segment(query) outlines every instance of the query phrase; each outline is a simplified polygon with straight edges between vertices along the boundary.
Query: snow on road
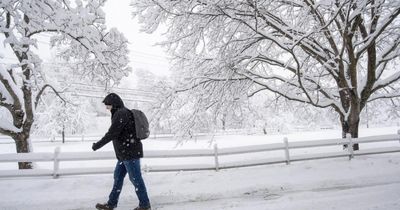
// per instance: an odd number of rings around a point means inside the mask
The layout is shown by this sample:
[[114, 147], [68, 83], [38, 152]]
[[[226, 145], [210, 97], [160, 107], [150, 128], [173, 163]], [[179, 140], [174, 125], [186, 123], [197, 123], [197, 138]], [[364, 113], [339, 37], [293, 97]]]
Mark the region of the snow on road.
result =
[[[182, 209], [187, 210], [234, 209], [295, 210], [328, 210], [332, 209], [347, 210], [400, 210], [400, 153], [389, 154], [357, 157], [350, 161], [345, 158], [299, 162], [288, 165], [272, 165], [215, 171], [152, 173], [144, 174], [153, 208], [160, 210], [171, 210]], [[61, 177], [57, 179], [47, 178], [28, 178], [0, 179], [0, 210], [10, 210], [86, 210], [93, 209], [95, 203], [106, 201], [112, 182], [112, 174], [102, 175], [73, 176]], [[133, 209], [138, 202], [128, 179], [126, 178], [118, 209], [124, 210]]]

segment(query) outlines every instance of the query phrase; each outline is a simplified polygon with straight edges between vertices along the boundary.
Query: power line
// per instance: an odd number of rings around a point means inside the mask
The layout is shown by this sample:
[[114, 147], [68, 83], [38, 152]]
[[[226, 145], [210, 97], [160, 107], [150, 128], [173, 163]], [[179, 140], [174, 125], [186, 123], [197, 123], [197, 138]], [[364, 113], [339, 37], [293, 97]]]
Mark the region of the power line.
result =
[[0, 64], [7, 65], [16, 64], [14, 63], [8, 63], [0, 62]]
[[154, 62], [156, 63], [150, 63], [142, 61], [131, 61], [132, 63], [136, 63], [148, 65], [154, 66], [155, 65], [166, 68], [169, 68], [169, 66], [162, 64]]
[[[144, 99], [141, 99], [136, 97], [132, 98], [128, 98], [123, 96], [121, 96], [122, 99], [127, 101], [142, 102], [154, 102], [154, 100], [146, 99], [148, 100]], [[103, 95], [99, 96], [101, 95], [92, 95], [81, 93], [76, 93], [72, 95], [77, 96], [92, 98], [104, 98], [104, 96]]]
[[167, 62], [167, 59], [163, 58], [159, 56], [151, 56], [138, 54], [134, 54], [132, 55], [135, 59], [135, 57], [139, 57], [147, 59], [158, 60], [163, 62]]
[[[138, 89], [126, 88], [114, 87], [110, 89], [114, 89], [120, 91], [133, 91], [146, 92], [152, 94], [154, 94], [154, 92], [150, 91], [142, 90]], [[82, 83], [72, 83], [73, 86], [80, 86], [94, 88], [100, 89], [104, 90], [104, 87], [103, 86], [95, 85], [90, 85]]]
[[48, 45], [50, 45], [50, 42], [48, 42], [37, 40], [37, 42]]
[[1, 59], [15, 60], [18, 61], [18, 59], [16, 58], [7, 57], [4, 57], [0, 58]]
[[35, 35], [36, 36], [41, 36], [46, 38], [50, 38], [53, 36], [49, 34], [51, 33], [40, 33]]
[[161, 55], [152, 54], [141, 51], [134, 50], [130, 50], [130, 52], [137, 54], [139, 54], [145, 56], [153, 57], [157, 57], [165, 59], [167, 57], [159, 56]]
[[[151, 63], [143, 61], [139, 61], [131, 60], [131, 63], [136, 64], [140, 64], [148, 66], [157, 66], [162, 68], [169, 69], [169, 67], [168, 63], [164, 62], [158, 62]], [[65, 67], [65, 65], [70, 64], [72, 65], [77, 64], [82, 64], [82, 62], [43, 62], [40, 64], [56, 67]], [[15, 64], [17, 63], [5, 62], [1, 62], [2, 64], [7, 65], [11, 64]], [[16, 59], [12, 58], [5, 58], [9, 60], [13, 60], [16, 62], [20, 62]]]

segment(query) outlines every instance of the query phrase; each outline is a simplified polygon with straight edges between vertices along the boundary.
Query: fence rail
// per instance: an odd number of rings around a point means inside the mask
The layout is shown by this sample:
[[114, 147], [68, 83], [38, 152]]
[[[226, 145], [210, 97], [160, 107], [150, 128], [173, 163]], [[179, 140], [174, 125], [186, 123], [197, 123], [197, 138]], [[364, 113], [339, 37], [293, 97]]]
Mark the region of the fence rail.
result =
[[[222, 130], [211, 133], [196, 133], [192, 136], [195, 138], [207, 137], [211, 136], [232, 135], [249, 135], [253, 134], [262, 133], [262, 129], [234, 129], [232, 130]], [[70, 142], [97, 141], [104, 136], [97, 134], [91, 134], [87, 135], [83, 134], [78, 135], [67, 135], [64, 137], [65, 142]], [[34, 142], [62, 142], [62, 136], [47, 137], [43, 136], [38, 136], [32, 135], [30, 139], [34, 139]], [[149, 138], [154, 139], [163, 139], [167, 140], [169, 139], [174, 140], [174, 134], [168, 133], [152, 133]], [[14, 140], [10, 137], [5, 135], [0, 135], [0, 144], [15, 144]], [[269, 134], [274, 133], [279, 133], [278, 128], [266, 128]], [[306, 128], [295, 127], [297, 128], [293, 128], [294, 131], [307, 131]], [[320, 129], [323, 130], [322, 126]]]
[[[246, 146], [229, 148], [218, 148], [217, 144], [211, 149], [173, 150], [154, 150], [145, 152], [145, 158], [179, 158], [202, 157], [209, 157], [214, 160], [210, 163], [200, 164], [162, 165], [151, 165], [143, 167], [144, 170], [157, 172], [166, 171], [201, 170], [216, 170], [232, 168], [282, 163], [290, 164], [291, 162], [298, 161], [346, 157], [350, 160], [356, 156], [400, 152], [400, 129], [397, 134], [365, 137], [352, 139], [349, 135], [346, 139], [336, 139], [290, 142], [285, 137], [282, 143]], [[0, 177], [40, 176], [52, 176], [55, 178], [62, 175], [79, 175], [109, 173], [113, 172], [113, 167], [93, 168], [60, 168], [60, 162], [67, 161], [106, 160], [112, 160], [116, 158], [114, 152], [61, 152], [58, 146], [54, 152], [0, 154], [0, 163], [15, 162], [53, 162], [53, 169], [47, 169], [6, 170], [0, 170]], [[270, 151], [283, 151], [282, 156], [278, 157], [226, 162], [221, 162], [221, 157], [231, 155], [242, 155]], [[293, 155], [292, 152], [296, 149], [333, 146], [341, 146], [343, 145], [349, 145], [347, 150], [343, 150], [339, 152], [325, 152], [309, 154]], [[381, 147], [352, 151], [352, 144], [363, 144], [381, 142], [389, 142], [391, 141], [399, 141], [399, 146]]]

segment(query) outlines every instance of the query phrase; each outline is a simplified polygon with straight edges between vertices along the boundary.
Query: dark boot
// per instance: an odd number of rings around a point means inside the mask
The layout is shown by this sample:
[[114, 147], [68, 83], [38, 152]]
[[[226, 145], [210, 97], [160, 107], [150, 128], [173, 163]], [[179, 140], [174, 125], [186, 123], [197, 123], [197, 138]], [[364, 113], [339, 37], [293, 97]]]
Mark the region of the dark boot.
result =
[[112, 210], [115, 208], [110, 206], [106, 203], [104, 204], [97, 203], [95, 207], [97, 208], [95, 209], [102, 210]]

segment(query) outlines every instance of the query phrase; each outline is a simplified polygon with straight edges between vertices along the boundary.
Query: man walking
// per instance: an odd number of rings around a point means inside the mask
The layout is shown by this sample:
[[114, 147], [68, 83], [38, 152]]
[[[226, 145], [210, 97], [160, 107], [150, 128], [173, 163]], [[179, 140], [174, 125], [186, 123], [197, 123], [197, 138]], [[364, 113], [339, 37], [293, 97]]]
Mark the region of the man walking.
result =
[[150, 203], [147, 193], [146, 187], [141, 174], [140, 160], [143, 156], [143, 147], [141, 141], [135, 138], [136, 134], [133, 116], [130, 110], [125, 107], [121, 98], [116, 93], [109, 93], [103, 101], [107, 109], [111, 111], [111, 116], [112, 122], [108, 131], [100, 141], [93, 143], [92, 150], [96, 151], [112, 140], [115, 153], [118, 160], [114, 172], [114, 183], [107, 203], [101, 204], [97, 203], [96, 208], [100, 210], [112, 210], [117, 207], [118, 201], [122, 188], [124, 179], [127, 173], [131, 182], [132, 182], [135, 188], [135, 191], [139, 201], [139, 206], [133, 210], [151, 210]]

